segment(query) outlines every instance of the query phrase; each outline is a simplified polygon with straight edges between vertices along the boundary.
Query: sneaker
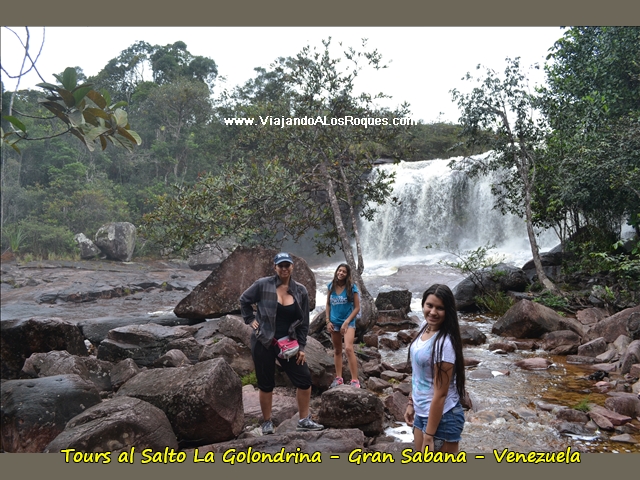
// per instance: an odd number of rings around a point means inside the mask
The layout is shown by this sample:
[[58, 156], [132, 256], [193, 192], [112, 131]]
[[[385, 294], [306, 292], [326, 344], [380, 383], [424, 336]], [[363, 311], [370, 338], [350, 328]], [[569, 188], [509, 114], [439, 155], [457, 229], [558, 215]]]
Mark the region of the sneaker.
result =
[[319, 424], [315, 422], [309, 416], [298, 421], [297, 427], [297, 431], [316, 431], [323, 430], [324, 426]]
[[361, 388], [361, 385], [359, 381], [355, 379], [350, 381], [350, 386], [357, 388]]
[[336, 377], [331, 384], [329, 388], [333, 388], [344, 384], [344, 382], [342, 377]]
[[262, 433], [263, 435], [267, 435], [274, 434], [274, 426], [272, 421], [270, 420], [266, 420], [262, 425], [261, 430], [262, 428]]

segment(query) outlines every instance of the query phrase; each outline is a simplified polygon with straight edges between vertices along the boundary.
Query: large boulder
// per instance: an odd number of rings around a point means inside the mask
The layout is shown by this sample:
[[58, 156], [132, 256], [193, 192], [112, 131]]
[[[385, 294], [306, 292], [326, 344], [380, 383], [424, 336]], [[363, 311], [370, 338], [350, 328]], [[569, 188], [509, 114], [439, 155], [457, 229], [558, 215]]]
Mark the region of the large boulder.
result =
[[564, 318], [550, 308], [535, 302], [524, 299], [522, 299], [510, 308], [494, 325], [492, 329], [492, 333], [497, 335], [514, 337], [519, 339], [528, 338], [540, 338], [546, 333], [561, 330], [571, 330], [581, 336], [583, 335], [582, 327], [580, 323], [573, 319]]
[[477, 328], [471, 325], [460, 325], [460, 332], [463, 345], [473, 345], [475, 346], [480, 345], [486, 342], [486, 335]]
[[26, 359], [34, 353], [41, 352], [48, 352], [54, 350], [65, 350], [74, 355], [88, 355], [83, 336], [77, 325], [57, 317], [45, 318], [35, 318], [2, 321], [0, 325], [1, 333], [0, 341], [1, 375], [2, 379], [14, 379], [18, 377]]
[[530, 283], [522, 269], [504, 264], [499, 264], [491, 268], [484, 269], [464, 279], [454, 287], [452, 291], [456, 301], [456, 306], [459, 311], [467, 311], [477, 309], [475, 298], [485, 292], [510, 291], [523, 292]]
[[145, 449], [151, 449], [155, 451], [162, 451], [167, 447], [174, 450], [178, 450], [178, 442], [169, 422], [163, 411], [147, 402], [132, 397], [120, 396], [93, 406], [71, 419], [67, 424], [65, 429], [45, 448], [44, 453], [57, 453], [64, 449], [70, 448], [83, 452], [110, 452], [115, 455], [123, 451], [129, 451], [132, 446], [141, 451]]
[[44, 353], [34, 353], [26, 360], [21, 373], [21, 378], [34, 378], [59, 375], [76, 374], [85, 380], [92, 382], [99, 391], [108, 391], [112, 390], [112, 385], [110, 379], [110, 374], [113, 364], [91, 357], [72, 355], [65, 351], [52, 351]]
[[49, 443], [63, 431], [67, 422], [88, 408], [101, 402], [100, 394], [94, 385], [74, 374], [23, 380], [9, 380], [2, 383], [1, 388], [0, 414], [2, 450], [11, 453], [41, 453]]
[[181, 350], [194, 362], [198, 360], [202, 347], [193, 336], [193, 327], [169, 327], [150, 323], [142, 325], [133, 325], [117, 328], [109, 331], [107, 338], [99, 344], [97, 358], [115, 363], [130, 357], [140, 366], [151, 366], [157, 359], [170, 350], [175, 348]]
[[630, 372], [632, 365], [640, 363], [640, 340], [635, 340], [630, 343], [626, 350], [622, 358], [620, 363], [621, 373], [626, 374]]
[[576, 354], [581, 341], [581, 337], [573, 331], [567, 330], [556, 330], [558, 331], [548, 332], [542, 336], [542, 348], [554, 355], [569, 355]]
[[239, 377], [223, 359], [219, 358], [201, 362], [193, 366], [175, 368], [143, 370], [121, 386], [116, 395], [134, 397], [149, 402], [164, 411], [178, 439], [181, 443], [202, 445], [230, 440], [236, 437], [242, 430], [244, 423], [242, 400], [242, 385]]
[[132, 224], [128, 222], [113, 222], [104, 225], [98, 229], [95, 235], [94, 242], [97, 247], [110, 259], [128, 262], [132, 259], [136, 241], [136, 227]]
[[318, 421], [326, 427], [341, 428], [358, 428], [367, 436], [375, 436], [383, 433], [384, 407], [382, 400], [374, 393], [364, 389], [355, 389], [347, 385], [343, 385], [324, 392], [321, 398], [322, 402]]
[[[560, 244], [555, 247], [551, 250], [547, 252], [541, 252], [540, 255], [541, 264], [545, 273], [551, 280], [555, 280], [561, 273], [563, 257], [562, 245]], [[537, 276], [534, 262], [532, 258], [522, 266], [522, 269], [529, 280], [529, 281], [533, 281]]]
[[634, 340], [640, 339], [640, 305], [623, 310], [613, 315], [598, 322], [589, 329], [588, 335], [591, 340], [602, 336], [608, 343], [614, 342], [620, 335], [627, 336]]
[[226, 452], [247, 452], [250, 448], [255, 452], [274, 454], [280, 453], [283, 449], [287, 452], [301, 452], [313, 455], [321, 452], [325, 454], [338, 453], [348, 453], [358, 449], [365, 449], [365, 437], [361, 430], [350, 428], [326, 429], [322, 431], [306, 432], [289, 432], [282, 434], [252, 437], [207, 445], [198, 449], [200, 458], [210, 452], [222, 454]]
[[379, 311], [384, 311], [397, 310], [401, 311], [404, 315], [408, 314], [411, 310], [410, 306], [412, 298], [412, 293], [408, 290], [393, 290], [395, 291], [381, 292], [376, 296], [375, 304]]
[[[220, 317], [227, 314], [240, 311], [239, 299], [243, 292], [259, 278], [275, 274], [273, 260], [278, 251], [259, 247], [250, 248], [238, 247], [223, 262], [213, 269], [210, 275], [182, 300], [178, 304], [174, 310], [175, 315], [182, 318], [197, 318], [202, 319]], [[309, 310], [315, 309], [316, 285], [315, 275], [302, 258], [292, 255], [295, 264], [292, 278], [306, 287], [309, 295]]]
[[190, 255], [187, 261], [188, 265], [192, 270], [199, 271], [207, 270], [211, 271], [221, 263], [228, 257], [235, 246], [229, 243], [224, 245], [216, 245], [206, 244]]
[[101, 251], [93, 242], [82, 233], [80, 233], [75, 235], [74, 239], [75, 239], [80, 249], [80, 255], [81, 259], [90, 259], [100, 255]]

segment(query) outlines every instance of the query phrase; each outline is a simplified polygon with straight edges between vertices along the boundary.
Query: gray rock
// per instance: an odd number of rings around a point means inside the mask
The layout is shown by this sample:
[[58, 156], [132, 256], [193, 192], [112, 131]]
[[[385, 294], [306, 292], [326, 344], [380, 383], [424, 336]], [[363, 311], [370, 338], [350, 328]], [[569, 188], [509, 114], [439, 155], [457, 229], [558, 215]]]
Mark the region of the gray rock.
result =
[[49, 443], [63, 431], [67, 422], [85, 410], [101, 401], [99, 393], [94, 384], [74, 374], [22, 380], [9, 380], [1, 383], [0, 421], [2, 425], [2, 448], [7, 453], [41, 453]]
[[100, 255], [101, 251], [93, 242], [82, 233], [78, 233], [74, 238], [78, 245], [80, 249], [80, 255], [81, 259], [90, 259]]
[[74, 355], [88, 355], [83, 336], [77, 325], [57, 317], [45, 318], [34, 317], [29, 319], [17, 320], [8, 320], [0, 322], [1, 334], [0, 339], [1, 375], [2, 379], [10, 379], [17, 378], [24, 365], [25, 360], [34, 353], [47, 352], [54, 350], [64, 350]]
[[97, 230], [94, 240], [95, 244], [108, 258], [121, 261], [129, 262], [132, 258], [135, 246], [136, 238], [136, 229], [133, 224], [126, 222], [112, 222], [104, 225]]
[[633, 340], [640, 339], [640, 304], [638, 306], [621, 311], [599, 322], [592, 326], [588, 333], [590, 339], [602, 337], [609, 343], [613, 342], [621, 335], [627, 336]]
[[123, 396], [114, 398], [93, 406], [71, 419], [67, 424], [65, 429], [45, 448], [44, 453], [56, 453], [64, 449], [71, 448], [84, 452], [111, 452], [113, 456], [123, 451], [129, 451], [132, 446], [141, 451], [145, 449], [151, 449], [155, 451], [163, 451], [167, 447], [174, 450], [178, 450], [178, 444], [169, 422], [163, 411], [147, 402], [134, 398]]
[[139, 398], [152, 404], [164, 411], [179, 441], [201, 445], [229, 440], [236, 437], [242, 430], [244, 423], [244, 415], [242, 405], [242, 388], [240, 378], [223, 359], [213, 359], [188, 367], [146, 370], [139, 373], [124, 384], [115, 395]]
[[[239, 312], [240, 308], [239, 301], [241, 294], [259, 278], [275, 274], [273, 260], [278, 251], [260, 247], [250, 248], [238, 247], [201, 283], [175, 307], [174, 312], [180, 318], [216, 318], [230, 313]], [[315, 309], [316, 287], [315, 275], [302, 258], [292, 255], [294, 262], [294, 267], [292, 278], [305, 286], [309, 295], [309, 310]]]
[[477, 328], [473, 326], [469, 325], [460, 325], [460, 330], [462, 341], [464, 345], [480, 345], [486, 342], [486, 335]]
[[359, 428], [366, 436], [374, 436], [383, 433], [384, 408], [383, 403], [377, 395], [364, 389], [357, 389], [347, 386], [340, 386], [322, 393], [319, 422], [326, 427], [341, 428]]
[[477, 306], [474, 298], [480, 295], [485, 291], [494, 292], [499, 291], [504, 292], [508, 291], [523, 292], [530, 283], [522, 269], [504, 264], [499, 264], [492, 268], [483, 270], [476, 275], [471, 275], [460, 282], [453, 289], [457, 309], [461, 311], [476, 310]]
[[578, 355], [593, 357], [597, 357], [599, 355], [607, 351], [607, 344], [603, 337], [599, 337], [584, 344], [578, 347]]

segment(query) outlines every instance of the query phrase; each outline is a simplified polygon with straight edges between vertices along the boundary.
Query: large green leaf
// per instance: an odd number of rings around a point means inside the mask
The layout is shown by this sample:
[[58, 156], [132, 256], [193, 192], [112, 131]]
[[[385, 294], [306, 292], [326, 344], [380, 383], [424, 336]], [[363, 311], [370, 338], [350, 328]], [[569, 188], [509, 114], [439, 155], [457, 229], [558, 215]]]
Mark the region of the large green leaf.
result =
[[13, 116], [3, 116], [4, 119], [8, 121], [21, 131], [26, 133], [26, 128], [24, 124], [17, 118]]
[[128, 123], [128, 119], [127, 114], [124, 110], [120, 109], [116, 109], [114, 113], [118, 127], [125, 127]]
[[77, 71], [73, 67], [69, 67], [64, 70], [61, 82], [65, 89], [70, 91], [74, 89], [77, 85]]
[[104, 133], [109, 130], [107, 127], [103, 126], [99, 126], [89, 130], [85, 135], [87, 142], [93, 142], [96, 138]]
[[56, 91], [58, 90], [59, 86], [44, 82], [46, 83], [40, 83], [35, 86], [45, 89]]
[[72, 93], [73, 96], [76, 104], [79, 104], [86, 95], [92, 90], [92, 86], [86, 86], [81, 88], [75, 89]]
[[132, 131], [127, 130], [119, 126], [117, 130], [120, 135], [121, 135], [126, 138], [131, 142], [134, 144], [140, 145], [141, 143], [141, 139], [137, 133]]
[[101, 94], [94, 90], [92, 90], [88, 92], [86, 96], [92, 100], [100, 109], [104, 109], [107, 105], [107, 101], [105, 99]]
[[76, 110], [68, 114], [68, 117], [70, 121], [73, 126], [78, 127], [84, 124], [84, 118], [82, 114], [82, 112]]

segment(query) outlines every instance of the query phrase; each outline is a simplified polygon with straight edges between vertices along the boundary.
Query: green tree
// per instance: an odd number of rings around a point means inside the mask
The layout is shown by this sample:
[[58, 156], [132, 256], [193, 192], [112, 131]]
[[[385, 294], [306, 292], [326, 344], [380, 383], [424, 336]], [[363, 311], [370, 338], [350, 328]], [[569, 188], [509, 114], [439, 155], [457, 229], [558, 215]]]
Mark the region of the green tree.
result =
[[[491, 69], [485, 69], [484, 78], [477, 80], [481, 84], [465, 95], [456, 89], [452, 90], [452, 95], [461, 110], [462, 135], [466, 139], [465, 144], [472, 152], [480, 146], [491, 149], [484, 159], [476, 160], [468, 157], [466, 162], [450, 165], [455, 168], [463, 169], [473, 176], [492, 171], [500, 171], [502, 175], [500, 180], [491, 187], [496, 199], [496, 205], [503, 212], [511, 212], [524, 218], [529, 241], [538, 279], [545, 288], [552, 291], [558, 290], [543, 271], [534, 227], [533, 198], [536, 185], [537, 168], [544, 157], [544, 141], [546, 129], [543, 121], [537, 113], [537, 98], [529, 92], [526, 77], [523, 72], [518, 58], [512, 60], [508, 59], [503, 77]], [[471, 75], [467, 73], [467, 79], [472, 80]]]
[[[403, 130], [393, 124], [393, 118], [407, 117], [408, 108], [405, 104], [395, 111], [382, 110], [375, 107], [378, 96], [354, 93], [354, 82], [364, 66], [384, 68], [378, 51], [362, 52], [347, 48], [342, 59], [330, 56], [330, 38], [321, 50], [305, 47], [297, 56], [275, 61], [270, 72], [259, 71], [257, 80], [228, 99], [225, 117], [254, 118], [253, 126], [235, 125], [237, 150], [243, 155], [254, 174], [236, 177], [224, 175], [198, 182], [190, 192], [179, 197], [179, 207], [148, 217], [150, 228], [154, 224], [163, 226], [160, 231], [168, 238], [173, 233], [182, 238], [204, 230], [208, 235], [197, 233], [199, 242], [219, 240], [227, 232], [244, 239], [255, 237], [264, 239], [256, 225], [266, 226], [269, 243], [281, 241], [288, 235], [295, 239], [305, 232], [316, 229], [315, 241], [317, 252], [331, 254], [341, 248], [361, 292], [362, 318], [358, 324], [360, 334], [372, 327], [377, 317], [375, 305], [361, 278], [364, 265], [357, 224], [358, 214], [369, 219], [375, 214], [374, 206], [390, 199], [392, 177], [385, 174], [372, 172], [372, 164], [381, 145], [386, 145]], [[180, 212], [198, 211], [187, 216], [195, 221], [188, 226], [173, 227], [176, 221], [163, 224], [165, 218], [180, 218]], [[231, 222], [235, 227], [212, 232], [209, 222], [215, 213], [222, 222]], [[268, 94], [275, 81], [280, 82], [278, 96]], [[222, 203], [232, 205], [232, 210], [224, 208], [217, 196], [232, 195]], [[277, 181], [277, 191], [264, 186]], [[278, 178], [265, 179], [261, 177], [275, 174]], [[199, 206], [212, 212], [206, 215]], [[351, 244], [353, 240], [355, 244], [355, 256]]]
[[[544, 186], [538, 197], [541, 219], [559, 227], [565, 239], [584, 227], [595, 228], [614, 239], [619, 238], [621, 221], [626, 217], [633, 223], [640, 212], [640, 153], [638, 136], [640, 116], [640, 27], [572, 27], [553, 46], [546, 65], [547, 85], [542, 91], [543, 110], [552, 129], [547, 141], [548, 155], [552, 160], [544, 174]], [[635, 224], [636, 232], [640, 235], [640, 228]]]

